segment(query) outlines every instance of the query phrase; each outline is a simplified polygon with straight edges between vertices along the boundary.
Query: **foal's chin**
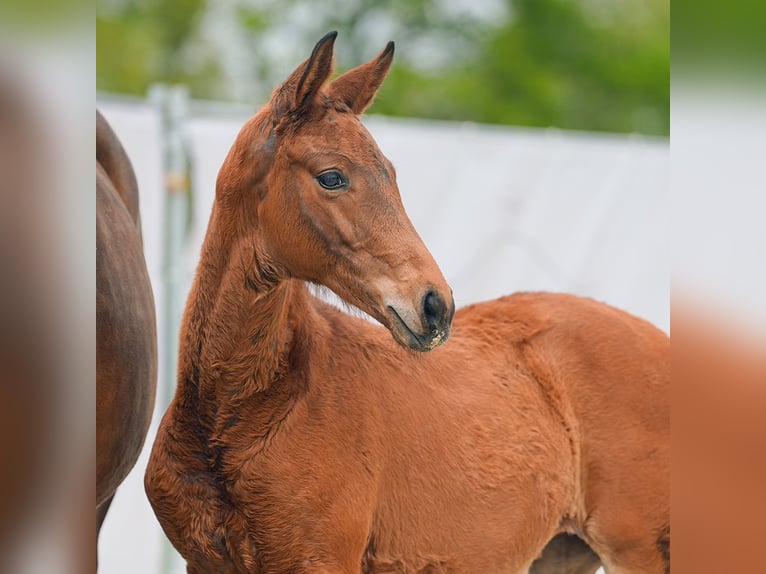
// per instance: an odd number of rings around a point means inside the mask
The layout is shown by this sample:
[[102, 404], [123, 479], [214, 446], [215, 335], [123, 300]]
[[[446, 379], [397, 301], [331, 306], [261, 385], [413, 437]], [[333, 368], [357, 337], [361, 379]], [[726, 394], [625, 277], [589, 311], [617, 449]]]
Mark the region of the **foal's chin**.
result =
[[[452, 307], [442, 306], [441, 311], [437, 316], [424, 310], [419, 313], [414, 307], [403, 303], [402, 298], [382, 297], [383, 301], [370, 305], [369, 300], [374, 298], [368, 295], [358, 296], [347, 291], [336, 290], [325, 284], [317, 282], [309, 282], [315, 294], [324, 300], [333, 303], [349, 312], [375, 320], [387, 328], [397, 343], [403, 347], [418, 352], [428, 352], [444, 344], [450, 336], [452, 318], [454, 314], [454, 302], [450, 302]], [[339, 292], [345, 293], [342, 297]]]

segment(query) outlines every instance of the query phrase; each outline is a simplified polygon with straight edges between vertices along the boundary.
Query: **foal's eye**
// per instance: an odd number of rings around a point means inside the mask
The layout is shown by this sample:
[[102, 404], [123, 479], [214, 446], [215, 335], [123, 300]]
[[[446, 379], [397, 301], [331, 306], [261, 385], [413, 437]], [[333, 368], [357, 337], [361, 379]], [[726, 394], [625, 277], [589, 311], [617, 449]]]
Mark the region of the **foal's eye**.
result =
[[348, 182], [344, 176], [337, 170], [330, 170], [320, 174], [316, 178], [320, 185], [327, 190], [339, 190], [344, 189], [348, 186]]

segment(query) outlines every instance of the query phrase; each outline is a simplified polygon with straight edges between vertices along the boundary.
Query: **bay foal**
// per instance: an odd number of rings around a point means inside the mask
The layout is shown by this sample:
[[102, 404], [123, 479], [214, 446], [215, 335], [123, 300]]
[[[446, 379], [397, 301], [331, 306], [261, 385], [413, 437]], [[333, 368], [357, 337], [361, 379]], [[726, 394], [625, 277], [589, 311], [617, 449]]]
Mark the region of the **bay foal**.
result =
[[[558, 572], [571, 553], [571, 572], [592, 572], [599, 566], [591, 547], [611, 574], [667, 572], [669, 473], [668, 338], [650, 324], [606, 305], [568, 295], [523, 293], [462, 309], [455, 315], [451, 290], [404, 212], [392, 167], [359, 120], [389, 70], [393, 43], [375, 59], [329, 82], [335, 33], [327, 35], [239, 134], [220, 171], [213, 210], [183, 322], [177, 391], [160, 427], [146, 475], [147, 494], [166, 535], [187, 561], [189, 573], [525, 573], [553, 538], [533, 572]], [[323, 284], [382, 323], [385, 329], [339, 311], [310, 295], [306, 282]]]

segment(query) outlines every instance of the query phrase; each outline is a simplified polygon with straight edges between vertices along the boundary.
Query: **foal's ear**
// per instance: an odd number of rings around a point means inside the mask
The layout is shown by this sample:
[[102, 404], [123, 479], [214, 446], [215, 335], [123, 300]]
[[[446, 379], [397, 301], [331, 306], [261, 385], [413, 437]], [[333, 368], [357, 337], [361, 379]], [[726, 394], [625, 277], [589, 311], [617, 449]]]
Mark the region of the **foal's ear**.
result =
[[376, 93], [386, 76], [390, 68], [394, 53], [394, 42], [389, 42], [384, 50], [373, 60], [350, 70], [333, 81], [329, 88], [330, 95], [335, 99], [344, 102], [355, 114], [360, 114], [371, 105]]
[[275, 118], [281, 118], [290, 113], [301, 109], [311, 104], [323, 85], [331, 74], [333, 69], [333, 47], [338, 31], [333, 31], [321, 38], [314, 48], [309, 58], [301, 64], [275, 92], [272, 98], [272, 107]]

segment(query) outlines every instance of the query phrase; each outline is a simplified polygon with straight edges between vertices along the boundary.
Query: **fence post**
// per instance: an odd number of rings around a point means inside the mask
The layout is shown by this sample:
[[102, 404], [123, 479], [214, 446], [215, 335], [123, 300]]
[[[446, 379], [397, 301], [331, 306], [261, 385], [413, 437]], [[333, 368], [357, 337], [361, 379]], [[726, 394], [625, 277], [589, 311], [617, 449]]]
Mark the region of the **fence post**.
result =
[[[176, 384], [178, 337], [184, 301], [181, 289], [183, 278], [183, 248], [189, 227], [191, 204], [190, 157], [187, 149], [185, 127], [189, 111], [189, 94], [186, 86], [170, 86], [156, 83], [149, 90], [149, 100], [158, 108], [161, 120], [163, 186], [164, 190], [162, 284], [163, 314], [159, 331], [163, 338], [161, 346], [164, 351], [161, 362], [163, 366], [161, 373], [158, 400], [161, 412], [165, 411], [173, 396]], [[160, 571], [164, 574], [177, 571], [183, 571], [183, 567], [170, 543], [163, 537], [163, 541]]]

